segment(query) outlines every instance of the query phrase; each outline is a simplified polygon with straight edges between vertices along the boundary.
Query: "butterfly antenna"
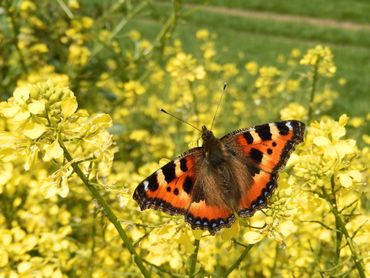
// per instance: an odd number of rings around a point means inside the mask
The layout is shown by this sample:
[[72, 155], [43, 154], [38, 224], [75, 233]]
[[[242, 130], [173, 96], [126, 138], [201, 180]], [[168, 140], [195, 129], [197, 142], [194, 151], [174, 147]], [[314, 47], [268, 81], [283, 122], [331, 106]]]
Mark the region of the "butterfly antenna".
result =
[[224, 83], [223, 89], [217, 106], [217, 107], [214, 115], [212, 121], [210, 130], [212, 130], [214, 122], [215, 122], [215, 119], [218, 113], [218, 111], [222, 101], [224, 95], [227, 87], [227, 83], [225, 81]]
[[186, 121], [170, 113], [163, 109], [160, 109], [160, 111], [166, 114], [171, 116], [181, 122], [186, 124], [199, 131], [202, 132], [200, 129]]

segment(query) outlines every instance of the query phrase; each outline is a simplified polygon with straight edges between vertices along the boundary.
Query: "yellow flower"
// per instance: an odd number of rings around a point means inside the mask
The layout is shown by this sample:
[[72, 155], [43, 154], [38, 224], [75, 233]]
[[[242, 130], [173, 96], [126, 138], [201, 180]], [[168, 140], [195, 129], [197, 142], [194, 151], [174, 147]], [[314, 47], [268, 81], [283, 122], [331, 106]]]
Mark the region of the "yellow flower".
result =
[[34, 44], [31, 48], [30, 50], [34, 52], [42, 53], [46, 53], [48, 52], [48, 48], [46, 44], [40, 43], [36, 43], [38, 44]]
[[31, 1], [27, 0], [23, 0], [20, 5], [20, 9], [22, 12], [35, 11], [36, 9], [36, 5]]
[[196, 38], [200, 40], [207, 40], [209, 37], [209, 31], [206, 29], [201, 29], [197, 31], [196, 34]]
[[133, 30], [131, 31], [130, 31], [129, 35], [130, 39], [134, 41], [138, 41], [141, 37], [141, 35], [137, 30]]
[[145, 89], [143, 85], [138, 81], [136, 81], [132, 80], [132, 81], [127, 82], [123, 84], [123, 87], [127, 94], [131, 95], [129, 96], [136, 95], [140, 95], [144, 93], [145, 91]]
[[90, 50], [86, 47], [75, 44], [71, 44], [69, 48], [68, 59], [70, 65], [75, 65], [82, 66], [87, 64], [90, 54]]
[[180, 81], [193, 81], [205, 78], [206, 73], [203, 66], [197, 65], [196, 61], [191, 54], [186, 54], [180, 51], [174, 58], [170, 59], [167, 65], [166, 69], [170, 74], [172, 76]]
[[308, 112], [306, 108], [301, 105], [297, 103], [289, 103], [288, 106], [280, 110], [280, 118], [283, 120], [289, 120], [293, 119], [300, 120], [305, 120]]
[[85, 29], [89, 29], [93, 26], [94, 22], [94, 20], [90, 17], [85, 16], [81, 18], [81, 23], [83, 28]]
[[226, 79], [228, 79], [238, 74], [239, 72], [239, 71], [235, 64], [231, 63], [227, 63], [223, 65], [224, 77]]
[[257, 63], [258, 62], [252, 61], [245, 64], [245, 68], [250, 75], [256, 75], [258, 72], [258, 67], [259, 67]]
[[350, 119], [349, 124], [354, 127], [357, 128], [363, 125], [364, 123], [364, 119], [360, 117], [354, 117]]
[[340, 86], [344, 86], [347, 82], [348, 81], [344, 78], [340, 78], [338, 81], [338, 83]]
[[286, 83], [286, 87], [289, 92], [293, 92], [297, 91], [300, 87], [300, 80], [295, 80], [289, 79]]
[[308, 51], [301, 60], [299, 64], [306, 65], [311, 65], [318, 66], [318, 72], [323, 75], [328, 77], [332, 77], [336, 71], [336, 68], [333, 61], [333, 55], [330, 49], [331, 48], [320, 46], [322, 45], [319, 45], [314, 48], [308, 50]]
[[299, 49], [295, 48], [293, 49], [292, 49], [290, 54], [292, 58], [297, 58], [301, 56], [301, 51]]
[[72, 9], [78, 9], [80, 6], [79, 2], [76, 0], [68, 0], [68, 6]]

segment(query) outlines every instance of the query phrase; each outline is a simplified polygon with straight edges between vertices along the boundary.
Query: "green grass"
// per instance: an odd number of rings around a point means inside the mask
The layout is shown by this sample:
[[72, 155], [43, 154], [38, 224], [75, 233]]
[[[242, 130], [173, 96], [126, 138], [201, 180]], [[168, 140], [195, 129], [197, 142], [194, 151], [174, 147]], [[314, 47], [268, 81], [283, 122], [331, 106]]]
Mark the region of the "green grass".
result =
[[198, 4], [203, 3], [210, 5], [226, 7], [238, 9], [262, 11], [286, 14], [298, 15], [311, 17], [333, 19], [341, 21], [350, 21], [360, 23], [370, 23], [370, 1], [366, 0], [288, 0], [280, 0], [276, 1], [270, 0], [214, 0], [210, 1], [186, 0], [184, 3]]
[[[249, 60], [255, 60], [261, 64], [274, 65], [278, 54], [289, 55], [292, 48], [298, 48], [304, 51], [318, 44], [328, 45], [333, 51], [337, 68], [336, 78], [344, 77], [348, 82], [344, 87], [340, 87], [334, 78], [332, 82], [340, 94], [336, 100], [333, 108], [330, 112], [334, 118], [346, 112], [349, 116], [364, 116], [369, 112], [370, 94], [370, 59], [370, 32], [362, 31], [353, 31], [302, 24], [255, 19], [216, 14], [210, 12], [198, 11], [190, 14], [178, 27], [176, 35], [182, 39], [186, 50], [194, 53], [198, 47], [194, 42], [194, 33], [201, 28], [206, 28], [218, 35], [216, 43], [219, 53], [218, 59], [223, 62], [233, 62], [238, 64], [238, 52], [244, 52]], [[134, 22], [135, 29], [139, 26], [142, 31], [148, 34], [153, 33], [153, 24], [138, 20]], [[161, 5], [157, 8], [163, 13], [169, 13], [168, 6]], [[365, 132], [370, 132], [370, 127], [365, 127]], [[221, 52], [226, 46], [229, 51]]]

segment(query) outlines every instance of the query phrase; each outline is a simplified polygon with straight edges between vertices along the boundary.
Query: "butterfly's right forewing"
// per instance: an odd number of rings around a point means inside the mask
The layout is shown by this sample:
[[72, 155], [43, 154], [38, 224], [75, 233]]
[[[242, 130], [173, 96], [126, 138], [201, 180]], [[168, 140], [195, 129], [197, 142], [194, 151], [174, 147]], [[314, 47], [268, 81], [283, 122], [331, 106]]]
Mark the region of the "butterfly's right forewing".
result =
[[284, 121], [262, 125], [246, 129], [242, 129], [226, 135], [221, 139], [232, 151], [243, 155], [247, 162], [249, 171], [252, 177], [252, 183], [248, 185], [244, 195], [240, 200], [239, 213], [242, 216], [249, 216], [253, 214], [255, 210], [266, 205], [268, 197], [270, 196], [277, 185], [278, 171], [284, 166], [295, 146], [299, 143], [303, 141], [305, 126], [302, 122], [293, 120], [289, 121]]

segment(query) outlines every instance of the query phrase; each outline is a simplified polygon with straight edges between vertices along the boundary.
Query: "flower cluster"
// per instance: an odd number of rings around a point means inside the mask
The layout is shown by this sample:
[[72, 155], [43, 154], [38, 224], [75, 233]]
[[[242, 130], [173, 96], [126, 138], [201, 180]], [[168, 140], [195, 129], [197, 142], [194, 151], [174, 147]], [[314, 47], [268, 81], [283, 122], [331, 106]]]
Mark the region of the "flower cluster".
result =
[[[3, 195], [1, 209], [3, 213], [0, 219], [1, 238], [0, 243], [2, 272], [9, 276], [18, 274], [23, 275], [60, 276], [70, 270], [73, 264], [79, 264], [77, 256], [74, 260], [72, 254], [78, 250], [73, 235], [73, 222], [70, 209], [58, 199], [58, 195], [64, 198], [70, 195], [71, 188], [76, 182], [72, 175], [71, 163], [78, 163], [90, 173], [90, 178], [101, 183], [110, 172], [113, 157], [112, 138], [106, 129], [111, 125], [111, 118], [105, 114], [89, 115], [85, 110], [77, 110], [77, 101], [72, 91], [66, 87], [62, 87], [47, 82], [17, 88], [8, 100], [0, 103], [0, 119], [2, 126], [0, 133], [0, 155], [2, 179], [0, 181], [0, 191]], [[65, 152], [69, 150], [74, 153], [73, 161], [67, 162]], [[30, 253], [40, 254], [32, 257]], [[75, 191], [71, 197], [76, 198]], [[82, 199], [87, 199], [81, 195]]]
[[309, 50], [300, 61], [300, 64], [305, 65], [318, 66], [318, 70], [320, 74], [325, 75], [323, 76], [331, 77], [335, 74], [336, 70], [336, 68], [333, 61], [333, 55], [329, 47], [324, 47], [321, 45], [319, 45], [314, 48]]

